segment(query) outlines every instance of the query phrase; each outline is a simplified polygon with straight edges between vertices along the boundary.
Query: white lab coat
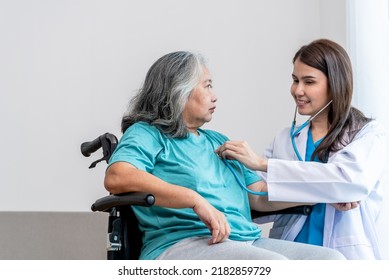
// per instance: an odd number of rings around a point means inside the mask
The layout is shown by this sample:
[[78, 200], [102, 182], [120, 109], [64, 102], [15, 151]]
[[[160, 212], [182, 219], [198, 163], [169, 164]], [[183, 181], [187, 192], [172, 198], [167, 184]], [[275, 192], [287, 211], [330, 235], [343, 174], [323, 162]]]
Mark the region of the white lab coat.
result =
[[[330, 204], [326, 205], [323, 246], [336, 249], [342, 253], [348, 259], [380, 259], [379, 249], [375, 225], [379, 214], [382, 201], [382, 191], [379, 179], [385, 163], [386, 149], [385, 131], [375, 120], [364, 126], [349, 145], [339, 151], [330, 155], [328, 163], [308, 162], [299, 162], [292, 146], [289, 129], [285, 129], [277, 135], [265, 154], [268, 159], [268, 172], [262, 174], [268, 185], [269, 201], [325, 203], [361, 201], [357, 208], [347, 211], [338, 211]], [[278, 215], [272, 216], [274, 223], [270, 233], [271, 238], [294, 240], [306, 220], [306, 216], [296, 215]], [[305, 158], [308, 127], [306, 127], [295, 137], [295, 141], [302, 158]]]

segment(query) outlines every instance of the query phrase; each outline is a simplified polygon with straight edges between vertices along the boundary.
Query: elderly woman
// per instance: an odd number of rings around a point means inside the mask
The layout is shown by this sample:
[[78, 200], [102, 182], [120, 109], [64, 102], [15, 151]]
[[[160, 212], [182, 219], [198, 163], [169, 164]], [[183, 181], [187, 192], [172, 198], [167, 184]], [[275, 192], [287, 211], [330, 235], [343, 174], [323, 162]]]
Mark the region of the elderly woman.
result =
[[[248, 195], [239, 185], [235, 177], [225, 164], [215, 153], [215, 149], [228, 139], [223, 135], [214, 131], [204, 130], [199, 127], [211, 120], [216, 107], [217, 97], [213, 90], [211, 76], [201, 56], [188, 52], [174, 52], [163, 56], [154, 63], [148, 72], [142, 88], [132, 100], [127, 114], [123, 117], [122, 126], [123, 136], [110, 160], [105, 179], [105, 186], [108, 191], [114, 194], [140, 191], [154, 194], [157, 203], [152, 207], [134, 207], [134, 211], [140, 223], [140, 228], [144, 234], [141, 259], [343, 259], [342, 255], [331, 249], [279, 240], [261, 238], [261, 229], [251, 221]], [[254, 173], [236, 161], [234, 167], [236, 172], [245, 185], [258, 191], [261, 187], [261, 179]]]

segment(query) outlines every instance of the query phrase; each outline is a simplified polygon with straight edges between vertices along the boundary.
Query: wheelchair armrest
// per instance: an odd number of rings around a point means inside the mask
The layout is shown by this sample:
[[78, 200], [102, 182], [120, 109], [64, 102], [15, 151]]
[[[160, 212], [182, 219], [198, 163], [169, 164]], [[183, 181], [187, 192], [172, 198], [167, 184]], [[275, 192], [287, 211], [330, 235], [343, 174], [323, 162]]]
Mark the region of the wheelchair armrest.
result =
[[254, 210], [251, 210], [251, 213], [252, 219], [258, 218], [266, 216], [282, 214], [291, 214], [304, 215], [309, 216], [312, 211], [312, 206], [308, 205], [304, 205], [300, 206], [297, 206], [284, 209], [276, 211], [263, 212]]
[[91, 207], [91, 211], [109, 212], [112, 207], [125, 206], [133, 205], [144, 206], [148, 206], [148, 207], [153, 205], [155, 201], [155, 197], [151, 194], [136, 192], [129, 192], [131, 193], [126, 193], [114, 195], [109, 195], [99, 199], [95, 201], [95, 202]]

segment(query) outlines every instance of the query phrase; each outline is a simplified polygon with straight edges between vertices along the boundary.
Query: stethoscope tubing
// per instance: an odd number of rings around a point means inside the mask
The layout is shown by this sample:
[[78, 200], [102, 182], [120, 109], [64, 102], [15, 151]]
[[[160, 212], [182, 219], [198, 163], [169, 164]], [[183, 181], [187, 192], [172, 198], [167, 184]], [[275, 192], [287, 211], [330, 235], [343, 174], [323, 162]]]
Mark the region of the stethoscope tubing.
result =
[[299, 161], [303, 161], [301, 156], [298, 150], [295, 140], [295, 136], [304, 128], [310, 123], [310, 120], [308, 120], [302, 124], [295, 132], [295, 121], [292, 122], [291, 130], [290, 131], [290, 135], [293, 148], [296, 155]]
[[[228, 160], [224, 159], [221, 160], [226, 164], [226, 165], [232, 173], [239, 185], [239, 186], [247, 192], [254, 195], [265, 196], [269, 195], [268, 194], [268, 192], [258, 192], [251, 190], [246, 186], [237, 173], [234, 168]], [[216, 142], [218, 142], [216, 139], [207, 133], [206, 134]]]
[[299, 126], [297, 130], [295, 131], [296, 120], [297, 112], [297, 106], [296, 106], [294, 115], [294, 119], [293, 119], [290, 131], [290, 136], [293, 148], [296, 155], [299, 160], [299, 161], [303, 161], [303, 160], [298, 150], [297, 146], [295, 142], [295, 136], [300, 133], [301, 130], [303, 129], [317, 116], [326, 108], [331, 104], [333, 100], [330, 100], [326, 105], [313, 116], [312, 116], [300, 126]]
[[240, 186], [247, 192], [254, 195], [263, 196], [267, 196], [268, 194], [268, 192], [258, 192], [251, 190], [248, 188], [247, 188], [238, 175], [231, 164], [227, 160], [223, 160], [234, 176]]

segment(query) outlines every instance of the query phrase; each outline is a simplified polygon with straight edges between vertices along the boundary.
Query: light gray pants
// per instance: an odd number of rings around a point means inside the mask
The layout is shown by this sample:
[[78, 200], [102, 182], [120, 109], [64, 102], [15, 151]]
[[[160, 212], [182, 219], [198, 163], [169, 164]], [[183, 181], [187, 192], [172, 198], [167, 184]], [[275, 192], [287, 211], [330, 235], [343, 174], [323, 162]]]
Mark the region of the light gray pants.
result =
[[289, 259], [294, 260], [345, 260], [345, 257], [339, 252], [335, 250], [319, 246], [310, 245], [301, 243], [282, 240], [265, 238], [261, 238], [254, 241], [237, 241], [227, 240], [221, 243], [208, 245], [208, 241], [211, 237], [195, 237], [182, 240], [166, 250], [156, 259], [161, 260], [248, 260], [285, 260]]

